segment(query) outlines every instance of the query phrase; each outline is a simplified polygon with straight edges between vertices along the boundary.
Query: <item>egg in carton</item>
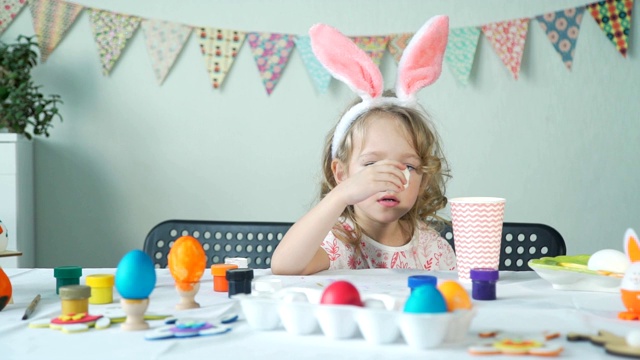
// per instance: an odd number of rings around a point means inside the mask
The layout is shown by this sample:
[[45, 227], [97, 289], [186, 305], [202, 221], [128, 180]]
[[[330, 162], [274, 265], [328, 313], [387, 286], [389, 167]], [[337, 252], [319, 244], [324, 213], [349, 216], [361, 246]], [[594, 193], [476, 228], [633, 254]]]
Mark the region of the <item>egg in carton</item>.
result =
[[385, 294], [360, 294], [354, 285], [346, 281], [335, 281], [323, 290], [304, 288], [285, 288], [273, 293], [243, 294], [232, 297], [239, 301], [247, 321], [252, 328], [258, 330], [275, 330], [283, 328], [289, 333], [297, 335], [306, 335], [315, 333], [320, 329], [324, 335], [333, 339], [349, 339], [361, 334], [367, 342], [375, 344], [387, 344], [396, 342], [400, 336], [411, 346], [417, 348], [430, 348], [445, 343], [455, 343], [463, 340], [475, 315], [475, 310], [471, 306], [471, 301], [465, 289], [458, 282], [448, 281], [441, 283], [442, 287], [424, 286], [432, 289], [424, 290], [420, 288], [415, 289], [407, 299]]

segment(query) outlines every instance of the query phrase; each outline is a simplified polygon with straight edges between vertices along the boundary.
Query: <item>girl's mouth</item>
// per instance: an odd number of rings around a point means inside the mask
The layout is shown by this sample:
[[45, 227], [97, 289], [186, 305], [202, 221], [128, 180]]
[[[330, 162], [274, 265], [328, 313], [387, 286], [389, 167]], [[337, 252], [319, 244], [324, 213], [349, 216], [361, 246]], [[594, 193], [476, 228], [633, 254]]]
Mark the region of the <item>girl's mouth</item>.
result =
[[387, 195], [377, 200], [377, 202], [381, 205], [385, 207], [394, 207], [398, 205], [399, 201], [395, 196], [391, 196]]

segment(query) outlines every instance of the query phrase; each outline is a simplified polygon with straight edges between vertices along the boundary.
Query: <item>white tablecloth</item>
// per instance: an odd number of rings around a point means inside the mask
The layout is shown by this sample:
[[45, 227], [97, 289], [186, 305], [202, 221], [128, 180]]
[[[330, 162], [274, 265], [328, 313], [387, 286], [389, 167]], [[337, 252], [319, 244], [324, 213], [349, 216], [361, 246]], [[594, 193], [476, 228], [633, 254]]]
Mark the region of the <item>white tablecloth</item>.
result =
[[[518, 334], [539, 334], [545, 331], [558, 331], [564, 336], [552, 341], [565, 347], [561, 358], [608, 358], [603, 349], [586, 342], [575, 343], [566, 341], [564, 335], [569, 332], [594, 334], [602, 328], [623, 335], [634, 329], [640, 329], [640, 323], [626, 322], [616, 319], [617, 313], [624, 309], [618, 293], [564, 291], [554, 290], [548, 282], [539, 278], [535, 272], [501, 272], [497, 287], [498, 299], [494, 301], [474, 301], [478, 313], [473, 321], [465, 343], [426, 350], [412, 349], [402, 339], [391, 345], [371, 345], [360, 336], [346, 340], [332, 340], [320, 333], [304, 336], [291, 335], [282, 329], [273, 331], [254, 331], [242, 318], [232, 325], [234, 329], [226, 335], [154, 341], [144, 340], [144, 331], [134, 332], [122, 331], [117, 323], [104, 330], [91, 329], [83, 333], [67, 334], [51, 329], [34, 329], [28, 327], [28, 321], [57, 317], [60, 311], [60, 301], [55, 291], [55, 280], [52, 269], [4, 269], [13, 284], [14, 302], [0, 312], [0, 359], [197, 359], [343, 359], [451, 359], [478, 358], [467, 353], [467, 347], [476, 341], [478, 331], [496, 330]], [[312, 276], [274, 276], [267, 270], [256, 270], [256, 277], [267, 276], [281, 279], [284, 286], [300, 286], [320, 289], [336, 279], [345, 279], [355, 284], [362, 293], [408, 294], [407, 277], [425, 272], [381, 269], [377, 270], [326, 271]], [[211, 275], [207, 271], [201, 281], [201, 287], [196, 299], [201, 305], [200, 309], [179, 312], [173, 309], [179, 299], [168, 270], [157, 270], [157, 285], [150, 297], [148, 313], [173, 315], [180, 318], [212, 319], [230, 309], [235, 303], [226, 293], [213, 292]], [[90, 314], [119, 311], [119, 296], [114, 288], [114, 303], [109, 305], [90, 305]], [[41, 294], [42, 300], [29, 320], [20, 321], [24, 311], [36, 294]], [[84, 269], [80, 284], [84, 284], [84, 276], [99, 273], [114, 273], [115, 269]], [[440, 279], [455, 279], [457, 274], [450, 272], [432, 272]], [[162, 320], [148, 322], [154, 329], [164, 324]], [[509, 359], [503, 355], [497, 359]]]

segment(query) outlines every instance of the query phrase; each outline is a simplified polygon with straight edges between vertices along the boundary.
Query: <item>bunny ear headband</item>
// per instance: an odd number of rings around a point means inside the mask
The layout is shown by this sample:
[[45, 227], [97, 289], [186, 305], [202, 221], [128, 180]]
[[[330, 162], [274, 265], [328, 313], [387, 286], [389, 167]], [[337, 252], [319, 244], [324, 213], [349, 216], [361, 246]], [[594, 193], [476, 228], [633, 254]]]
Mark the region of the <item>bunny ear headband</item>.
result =
[[352, 122], [362, 114], [370, 109], [381, 106], [394, 104], [402, 106], [417, 107], [416, 94], [419, 90], [434, 83], [441, 74], [442, 62], [448, 38], [449, 20], [447, 16], [440, 15], [432, 18], [416, 32], [403, 52], [398, 68], [398, 77], [396, 83], [396, 97], [382, 97], [383, 89], [383, 78], [379, 69], [367, 54], [348, 38], [335, 29], [327, 25], [321, 24], [314, 25], [309, 32], [311, 40], [312, 49], [317, 58], [334, 77], [348, 85], [352, 90], [362, 98], [362, 102], [355, 105], [344, 114], [336, 128], [332, 144], [332, 157], [336, 158], [337, 150]]

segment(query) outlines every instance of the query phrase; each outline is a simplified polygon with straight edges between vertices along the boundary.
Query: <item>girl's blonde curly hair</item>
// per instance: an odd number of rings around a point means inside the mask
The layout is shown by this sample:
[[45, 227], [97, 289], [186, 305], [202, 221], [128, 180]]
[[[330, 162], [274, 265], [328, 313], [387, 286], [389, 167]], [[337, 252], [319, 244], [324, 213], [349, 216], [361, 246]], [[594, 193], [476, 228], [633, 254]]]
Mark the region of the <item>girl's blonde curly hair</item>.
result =
[[[386, 114], [394, 117], [401, 123], [417, 154], [421, 160], [421, 166], [415, 170], [423, 175], [420, 187], [420, 192], [416, 202], [409, 212], [400, 219], [406, 226], [409, 235], [413, 233], [420, 222], [433, 222], [438, 229], [444, 221], [436, 212], [445, 207], [448, 201], [445, 195], [445, 184], [450, 177], [448, 165], [441, 149], [439, 137], [425, 112], [409, 107], [405, 107], [397, 105], [386, 105], [378, 107], [372, 108], [355, 119], [338, 148], [335, 159], [341, 162], [347, 169], [354, 147], [353, 140], [356, 133], [361, 140], [365, 138], [367, 126], [377, 116]], [[332, 169], [333, 158], [331, 148], [335, 129], [335, 125], [328, 134], [325, 141], [323, 160], [323, 176], [320, 192], [320, 199], [324, 198], [337, 184]], [[351, 221], [354, 227], [352, 232], [347, 230], [338, 222], [333, 230], [335, 236], [354, 247], [359, 252], [359, 245], [362, 234], [362, 230], [355, 220], [354, 206], [350, 205], [342, 212], [342, 217]], [[383, 96], [394, 97], [394, 93], [387, 90]], [[347, 109], [359, 102], [357, 101]]]

